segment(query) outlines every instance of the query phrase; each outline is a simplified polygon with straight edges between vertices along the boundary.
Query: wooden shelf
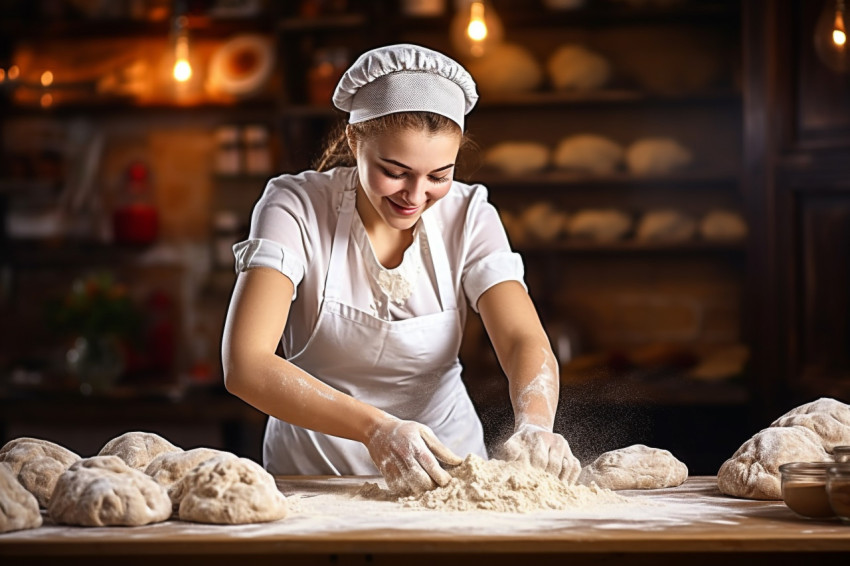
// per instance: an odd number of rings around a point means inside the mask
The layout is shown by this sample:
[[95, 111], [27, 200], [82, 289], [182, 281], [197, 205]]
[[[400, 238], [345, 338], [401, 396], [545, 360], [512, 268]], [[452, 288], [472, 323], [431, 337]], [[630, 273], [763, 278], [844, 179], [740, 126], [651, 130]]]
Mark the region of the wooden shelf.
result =
[[718, 103], [727, 104], [731, 103], [738, 104], [742, 102], [741, 93], [731, 88], [720, 88], [692, 93], [670, 94], [653, 93], [644, 90], [628, 88], [609, 88], [588, 92], [556, 91], [538, 91], [509, 94], [488, 94], [476, 109], [482, 111], [493, 109], [497, 110], [507, 107], [552, 107], [576, 105], [618, 105], [627, 104], [658, 105], [711, 104]]
[[329, 16], [324, 16], [312, 18], [302, 17], [284, 18], [277, 23], [278, 30], [284, 32], [315, 32], [353, 29], [364, 26], [368, 21], [366, 14], [356, 13]]
[[[153, 21], [129, 19], [94, 18], [74, 20], [51, 20], [27, 22], [17, 25], [7, 22], [0, 23], [0, 29], [6, 37], [50, 39], [68, 39], [140, 37], [168, 37], [172, 30], [172, 22], [170, 18], [159, 21]], [[251, 32], [270, 33], [274, 31], [274, 19], [260, 16], [248, 18], [216, 18], [208, 16], [188, 15], [188, 29], [191, 34], [202, 37], [226, 37], [234, 34]]]
[[539, 254], [556, 253], [581, 254], [620, 254], [624, 253], [633, 254], [641, 253], [650, 254], [710, 253], [727, 254], [741, 254], [745, 252], [744, 241], [717, 242], [698, 240], [676, 243], [652, 242], [641, 242], [633, 240], [626, 240], [604, 243], [599, 243], [576, 240], [560, 240], [552, 242], [529, 243], [515, 246], [519, 253]]
[[505, 188], [532, 187], [539, 189], [549, 188], [557, 189], [569, 186], [664, 186], [676, 185], [705, 186], [715, 189], [720, 185], [737, 185], [740, 176], [736, 172], [713, 169], [698, 169], [684, 170], [665, 175], [656, 175], [638, 176], [623, 172], [606, 175], [596, 175], [588, 173], [551, 170], [519, 176], [511, 176], [488, 169], [483, 169], [473, 175], [469, 182], [479, 183], [496, 190]]
[[235, 102], [202, 101], [184, 104], [170, 101], [139, 103], [129, 98], [117, 98], [99, 99], [94, 97], [85, 101], [68, 103], [64, 104], [60, 103], [44, 108], [34, 105], [11, 105], [10, 112], [15, 115], [71, 115], [83, 113], [91, 115], [103, 115], [136, 113], [146, 115], [158, 113], [170, 114], [193, 113], [191, 114], [218, 113], [256, 114], [266, 119], [276, 104], [274, 97], [261, 97]]

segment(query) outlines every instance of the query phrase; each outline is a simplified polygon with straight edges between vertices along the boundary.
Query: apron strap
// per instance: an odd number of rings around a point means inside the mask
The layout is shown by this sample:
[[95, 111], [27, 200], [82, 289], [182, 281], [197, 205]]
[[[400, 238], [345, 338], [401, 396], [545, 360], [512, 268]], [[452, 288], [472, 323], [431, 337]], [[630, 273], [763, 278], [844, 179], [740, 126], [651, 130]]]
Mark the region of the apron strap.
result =
[[422, 214], [421, 218], [423, 223], [436, 278], [441, 304], [443, 311], [450, 310], [456, 310], [456, 301], [453, 286], [452, 273], [444, 243], [431, 209]]
[[324, 298], [329, 299], [340, 300], [340, 288], [344, 282], [350, 283], [344, 275], [349, 238], [355, 204], [355, 189], [345, 189], [342, 194], [342, 199], [339, 216], [333, 240], [328, 270], [325, 283]]

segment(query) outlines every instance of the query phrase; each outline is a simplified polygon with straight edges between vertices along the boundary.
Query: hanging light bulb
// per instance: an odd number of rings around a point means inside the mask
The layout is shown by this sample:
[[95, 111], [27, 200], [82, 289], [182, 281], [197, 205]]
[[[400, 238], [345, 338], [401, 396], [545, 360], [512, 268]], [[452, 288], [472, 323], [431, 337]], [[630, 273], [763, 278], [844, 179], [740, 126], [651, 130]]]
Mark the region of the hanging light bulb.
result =
[[823, 10], [816, 25], [814, 33], [814, 44], [817, 55], [826, 66], [839, 73], [845, 73], [850, 72], [850, 48], [847, 44], [846, 29], [845, 25], [846, 19], [846, 5], [845, 0], [826, 0]]
[[176, 34], [175, 43], [175, 61], [173, 69], [173, 76], [175, 80], [182, 83], [188, 81], [192, 75], [192, 68], [189, 59], [189, 46], [187, 24], [187, 18], [184, 16], [180, 16], [175, 19]]
[[501, 42], [503, 35], [503, 28], [502, 23], [492, 6], [487, 1], [473, 0], [467, 0], [460, 3], [455, 17], [452, 23], [451, 33], [454, 46], [459, 52], [476, 57], [482, 57], [492, 46]]

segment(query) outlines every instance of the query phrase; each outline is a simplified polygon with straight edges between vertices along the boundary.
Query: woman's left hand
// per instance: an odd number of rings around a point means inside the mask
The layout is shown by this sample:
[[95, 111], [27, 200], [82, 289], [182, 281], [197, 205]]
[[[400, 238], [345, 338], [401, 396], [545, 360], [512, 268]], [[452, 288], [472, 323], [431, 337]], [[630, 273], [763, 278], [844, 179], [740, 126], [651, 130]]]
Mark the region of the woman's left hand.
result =
[[503, 444], [499, 456], [503, 459], [509, 461], [525, 461], [537, 468], [543, 469], [569, 484], [575, 483], [581, 470], [580, 462], [573, 454], [567, 441], [562, 435], [554, 433], [540, 426], [529, 424], [524, 424], [519, 426], [513, 435]]

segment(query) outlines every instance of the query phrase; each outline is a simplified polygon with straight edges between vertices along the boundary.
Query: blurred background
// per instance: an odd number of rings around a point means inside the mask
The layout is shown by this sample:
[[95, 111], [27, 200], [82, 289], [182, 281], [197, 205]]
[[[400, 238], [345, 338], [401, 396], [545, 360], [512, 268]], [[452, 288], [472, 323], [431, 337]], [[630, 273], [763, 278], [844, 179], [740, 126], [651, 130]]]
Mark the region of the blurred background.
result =
[[[222, 324], [235, 277], [230, 246], [247, 235], [251, 208], [270, 177], [312, 167], [328, 134], [344, 117], [329, 102], [338, 77], [364, 49], [409, 41], [438, 49], [462, 61], [475, 77], [482, 98], [467, 120], [479, 152], [464, 157], [459, 179], [486, 184], [517, 251], [523, 255], [530, 290], [561, 363], [562, 391], [557, 424], [584, 463], [606, 450], [638, 443], [669, 449], [696, 474], [713, 474], [739, 445], [789, 408], [825, 395], [850, 400], [850, 62], [845, 41], [843, 0], [377, 0], [3, 0], [0, 16], [0, 444], [22, 435], [46, 438], [87, 456], [124, 431], [154, 431], [185, 448], [205, 445], [259, 460], [265, 416], [223, 390], [219, 354]], [[467, 383], [492, 447], [512, 426], [507, 386], [479, 320], [471, 312], [461, 353]]]

